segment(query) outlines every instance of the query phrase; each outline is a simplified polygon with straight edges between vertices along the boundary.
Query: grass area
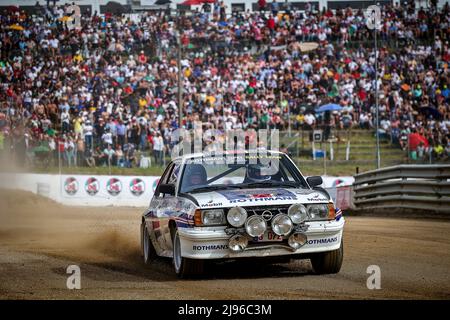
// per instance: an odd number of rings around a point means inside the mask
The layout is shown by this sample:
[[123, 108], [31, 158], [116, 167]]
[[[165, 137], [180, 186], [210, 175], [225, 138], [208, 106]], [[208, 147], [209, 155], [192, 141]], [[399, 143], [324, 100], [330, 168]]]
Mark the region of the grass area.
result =
[[[123, 168], [111, 167], [111, 170], [107, 167], [70, 167], [72, 168], [63, 167], [61, 170], [61, 174], [68, 175], [72, 174], [83, 175], [109, 175], [148, 176], [160, 176], [163, 172], [165, 168], [161, 167], [151, 167], [146, 169], [140, 168]], [[343, 163], [336, 164], [327, 160], [327, 166], [326, 171], [327, 175], [340, 176], [346, 176], [355, 174], [356, 167], [360, 167], [360, 172], [371, 170], [375, 168], [375, 165], [356, 165], [351, 163], [347, 164], [341, 164]], [[319, 161], [313, 164], [309, 163], [306, 164], [301, 161], [295, 161], [298, 166], [304, 175], [324, 175], [324, 170], [323, 161]], [[59, 174], [59, 167], [50, 167], [48, 168], [29, 168], [24, 170], [20, 170], [20, 172], [45, 174]]]
[[[160, 176], [163, 172], [165, 168], [158, 166], [154, 166], [146, 169], [142, 168], [128, 168], [110, 167], [112, 168], [104, 167], [65, 167], [61, 168], [61, 174], [69, 174], [92, 175], [125, 175], [148, 176]], [[33, 173], [59, 174], [59, 167], [50, 167], [48, 168], [34, 168], [26, 170], [26, 172]]]
[[[291, 156], [304, 175], [308, 176], [313, 175], [350, 176], [354, 175], [358, 167], [360, 173], [367, 171], [376, 169], [376, 144], [373, 132], [365, 130], [354, 130], [350, 132], [339, 131], [334, 134], [339, 138], [339, 143], [333, 143], [335, 161], [326, 160], [326, 169], [322, 158], [313, 162], [311, 157], [312, 151], [312, 144], [309, 140], [309, 132], [298, 132], [300, 136], [294, 137], [297, 132], [292, 132], [292, 137], [288, 137], [284, 132], [280, 136], [280, 145], [290, 146], [289, 149]], [[62, 174], [105, 175], [121, 175], [158, 176], [162, 174], [165, 168], [160, 166], [153, 166], [146, 169], [141, 168], [95, 167], [64, 167], [60, 170]], [[397, 147], [392, 145], [389, 141], [383, 141], [380, 146], [382, 166], [390, 166], [407, 162], [406, 153]], [[35, 173], [42, 173], [59, 174], [59, 168], [54, 166], [47, 168], [31, 168], [25, 171]], [[350, 161], [345, 161], [347, 142], [349, 138], [351, 143]], [[324, 143], [323, 148], [327, 150], [328, 156], [330, 147], [329, 143]], [[316, 148], [320, 148], [320, 144], [316, 144]], [[166, 162], [168, 163], [170, 159], [167, 157]], [[298, 151], [300, 156], [296, 157]]]
[[[118, 175], [141, 176], [160, 176], [166, 168], [158, 166], [154, 166], [146, 169], [142, 168], [94, 167], [65, 167], [61, 168], [61, 174], [99, 175]], [[356, 168], [359, 167], [359, 173], [375, 169], [375, 159], [373, 163], [355, 164], [354, 162], [344, 163], [339, 163], [332, 161], [326, 161], [326, 174], [332, 176], [350, 176], [356, 174]], [[318, 160], [313, 162], [302, 159], [295, 158], [293, 159], [304, 175], [323, 175], [325, 171], [323, 160]], [[50, 167], [48, 168], [30, 168], [23, 171], [30, 173], [55, 174], [59, 173], [59, 167]], [[385, 162], [384, 161], [383, 166], [389, 166], [393, 163]]]
[[[326, 169], [324, 165], [323, 160], [319, 160], [313, 164], [311, 163], [307, 163], [297, 160], [295, 162], [304, 175], [308, 176], [315, 175], [322, 175], [335, 176], [353, 176], [356, 172], [357, 167], [360, 173], [376, 169], [376, 164], [374, 159], [373, 163], [357, 164], [351, 162], [347, 163], [338, 163], [330, 161], [326, 161]], [[382, 167], [387, 166], [391, 166], [394, 164], [387, 162], [382, 162]]]
[[[372, 160], [375, 164], [376, 154], [376, 142], [375, 135], [370, 131], [357, 129], [349, 132], [343, 131], [335, 131], [333, 145], [334, 160], [345, 160], [348, 142], [350, 140], [350, 150], [349, 157], [350, 161], [363, 162], [370, 163]], [[311, 161], [313, 145], [309, 140], [309, 132], [301, 131], [293, 133], [298, 135], [297, 137], [293, 136], [289, 137], [285, 134], [280, 137], [280, 145], [289, 146], [290, 155], [298, 156], [299, 160]], [[406, 153], [386, 139], [380, 139], [380, 152], [382, 160], [386, 160], [388, 165], [395, 163], [407, 162]], [[330, 156], [330, 142], [315, 143], [315, 148], [325, 150]]]

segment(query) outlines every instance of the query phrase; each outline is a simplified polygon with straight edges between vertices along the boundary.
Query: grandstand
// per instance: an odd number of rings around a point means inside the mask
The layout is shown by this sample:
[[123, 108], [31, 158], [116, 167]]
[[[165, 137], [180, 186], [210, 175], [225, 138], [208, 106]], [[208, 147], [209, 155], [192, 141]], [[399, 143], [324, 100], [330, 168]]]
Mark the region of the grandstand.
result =
[[[449, 114], [450, 92], [448, 75], [450, 58], [448, 23], [450, 12], [448, 5], [437, 9], [408, 4], [404, 6], [384, 6], [382, 14], [383, 25], [378, 36], [378, 81], [375, 81], [375, 57], [373, 31], [367, 29], [364, 11], [351, 8], [315, 12], [309, 9], [226, 13], [225, 3], [215, 3], [216, 9], [195, 11], [182, 15], [174, 11], [140, 11], [135, 3], [121, 1], [130, 14], [113, 14], [111, 4], [101, 1], [75, 1], [80, 5], [91, 5], [82, 9], [80, 27], [69, 28], [70, 15], [64, 1], [57, 1], [57, 6], [41, 2], [39, 10], [29, 11], [24, 0], [0, 8], [1, 25], [0, 30], [1, 55], [0, 66], [0, 153], [11, 155], [14, 162], [31, 168], [37, 163], [78, 167], [110, 166], [121, 167], [139, 167], [141, 157], [155, 156], [153, 166], [162, 152], [168, 157], [173, 146], [172, 135], [180, 124], [187, 129], [193, 129], [197, 123], [226, 132], [231, 129], [278, 129], [283, 132], [283, 144], [302, 163], [316, 170], [330, 171], [313, 150], [326, 150], [328, 165], [352, 174], [358, 165], [361, 170], [372, 169], [375, 162], [375, 84], [379, 88], [380, 128], [382, 165], [408, 162], [449, 162]], [[318, 107], [330, 103], [339, 105], [339, 110], [327, 113], [318, 112]], [[314, 130], [323, 130], [324, 139], [313, 146], [310, 136], [314, 136]], [[94, 4], [100, 7], [100, 15], [91, 16]], [[345, 2], [356, 7], [356, 2]]]
[[[107, 0], [56, 0], [56, 4], [61, 5], [70, 4], [74, 3], [80, 7], [82, 12], [92, 14], [96, 11], [101, 14], [108, 12], [108, 2], [114, 2], [123, 6], [125, 11], [129, 13], [151, 10], [161, 10], [168, 7], [174, 11], [178, 10], [183, 11], [193, 10], [202, 8], [199, 6], [185, 6], [181, 4], [185, 0], [174, 0], [167, 4], [160, 5], [157, 3], [167, 3], [167, 0], [160, 1], [156, 0], [117, 0], [113, 1]], [[310, 5], [312, 10], [322, 10], [323, 8], [335, 10], [350, 7], [354, 9], [363, 9], [373, 4], [382, 5], [390, 4], [395, 5], [402, 5], [406, 2], [412, 1], [388, 0], [381, 0], [377, 1], [367, 0], [316, 0], [312, 1], [300, 0], [289, 1], [279, 0], [278, 3], [282, 6], [286, 3], [290, 3], [291, 7], [296, 10], [304, 10]], [[258, 0], [224, 0], [227, 13], [248, 11], [259, 11]], [[30, 13], [35, 11], [36, 1], [42, 6], [46, 6], [47, 0], [33, 1], [35, 0], [3, 0], [0, 5], [0, 10], [12, 5], [17, 6]], [[414, 0], [416, 8], [422, 7], [426, 8], [430, 6], [431, 2], [423, 0]], [[441, 9], [445, 4], [447, 0], [436, 0], [436, 5]], [[265, 1], [270, 5], [271, 1]], [[51, 4], [54, 0], [50, 0]]]

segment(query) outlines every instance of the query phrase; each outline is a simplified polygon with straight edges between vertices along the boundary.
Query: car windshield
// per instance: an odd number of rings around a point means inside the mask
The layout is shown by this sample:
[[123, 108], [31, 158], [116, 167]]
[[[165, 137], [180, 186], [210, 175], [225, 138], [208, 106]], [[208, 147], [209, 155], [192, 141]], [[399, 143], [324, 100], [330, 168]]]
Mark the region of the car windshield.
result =
[[307, 188], [307, 184], [298, 170], [286, 156], [281, 154], [244, 154], [240, 155], [228, 155], [209, 157], [199, 157], [188, 159], [185, 164], [181, 180], [181, 185], [180, 192], [184, 193], [189, 192], [203, 192], [223, 189], [268, 187], [282, 187]]

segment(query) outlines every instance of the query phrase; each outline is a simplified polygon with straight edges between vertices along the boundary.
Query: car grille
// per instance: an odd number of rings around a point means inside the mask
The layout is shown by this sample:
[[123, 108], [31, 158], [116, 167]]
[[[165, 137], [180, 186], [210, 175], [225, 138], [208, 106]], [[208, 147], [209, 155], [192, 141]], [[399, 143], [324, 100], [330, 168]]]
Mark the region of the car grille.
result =
[[[275, 206], [255, 207], [244, 207], [248, 214], [248, 216], [256, 215], [260, 215], [264, 217], [267, 222], [271, 221], [273, 217], [280, 213], [287, 214], [289, 206], [283, 205], [279, 206]], [[268, 218], [270, 215], [271, 212], [272, 217]]]
[[[274, 217], [279, 214], [288, 214], [288, 210], [290, 206], [291, 205], [280, 205], [276, 206], [272, 205], [271, 206], [257, 207], [242, 207], [247, 211], [248, 217], [255, 215], [259, 215], [263, 217], [267, 224], [267, 230], [271, 230], [271, 223]], [[227, 230], [233, 230], [236, 228], [232, 227]], [[280, 242], [279, 244], [287, 242], [285, 238], [284, 242]], [[267, 213], [270, 212], [271, 214]]]

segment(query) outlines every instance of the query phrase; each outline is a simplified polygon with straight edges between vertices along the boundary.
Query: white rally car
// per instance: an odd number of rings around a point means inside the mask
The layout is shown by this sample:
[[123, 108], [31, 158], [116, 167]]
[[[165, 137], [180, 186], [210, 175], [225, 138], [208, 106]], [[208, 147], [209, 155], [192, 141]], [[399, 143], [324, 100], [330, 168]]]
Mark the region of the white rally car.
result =
[[343, 259], [342, 235], [345, 221], [340, 210], [335, 207], [327, 192], [318, 186], [322, 184], [322, 178], [314, 176], [305, 179], [291, 159], [283, 153], [272, 151], [247, 151], [227, 153], [222, 155], [190, 154], [176, 159], [167, 166], [158, 184], [148, 209], [143, 214], [141, 228], [141, 247], [145, 263], [150, 265], [156, 256], [171, 257], [177, 275], [181, 277], [202, 273], [205, 259], [222, 259], [227, 258], [285, 256], [289, 258], [310, 259], [315, 272], [319, 274], [339, 272]]

